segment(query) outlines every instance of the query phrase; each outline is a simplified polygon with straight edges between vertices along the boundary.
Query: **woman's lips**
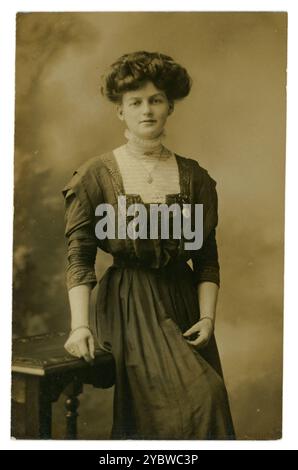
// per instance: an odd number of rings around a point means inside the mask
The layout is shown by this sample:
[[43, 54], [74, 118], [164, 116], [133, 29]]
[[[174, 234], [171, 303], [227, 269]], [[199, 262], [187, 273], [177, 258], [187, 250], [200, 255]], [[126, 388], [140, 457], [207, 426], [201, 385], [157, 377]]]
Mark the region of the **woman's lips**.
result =
[[141, 121], [141, 123], [151, 123], [152, 124], [157, 122], [154, 120], [143, 120], [145, 121]]

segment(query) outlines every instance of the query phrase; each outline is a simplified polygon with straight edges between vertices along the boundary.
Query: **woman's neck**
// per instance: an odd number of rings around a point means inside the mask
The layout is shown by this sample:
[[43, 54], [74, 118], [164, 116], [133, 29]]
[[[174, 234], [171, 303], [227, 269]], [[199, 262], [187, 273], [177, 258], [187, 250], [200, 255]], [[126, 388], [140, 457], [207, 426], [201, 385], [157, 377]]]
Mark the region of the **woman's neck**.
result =
[[132, 151], [135, 155], [154, 154], [160, 154], [164, 147], [162, 142], [165, 136], [164, 130], [158, 137], [151, 139], [143, 139], [133, 134], [129, 129], [125, 129], [125, 136], [128, 141], [126, 145], [128, 150]]

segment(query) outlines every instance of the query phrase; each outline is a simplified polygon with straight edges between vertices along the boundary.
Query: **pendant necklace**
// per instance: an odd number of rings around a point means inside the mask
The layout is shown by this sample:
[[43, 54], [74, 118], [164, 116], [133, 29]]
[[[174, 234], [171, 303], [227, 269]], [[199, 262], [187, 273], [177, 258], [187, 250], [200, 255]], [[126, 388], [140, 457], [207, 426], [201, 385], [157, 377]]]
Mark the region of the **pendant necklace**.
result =
[[[165, 131], [163, 130], [161, 134], [156, 138], [152, 140], [144, 140], [139, 138], [127, 129], [125, 131], [125, 136], [128, 141], [126, 145], [127, 152], [143, 167], [147, 174], [146, 180], [148, 184], [152, 184], [154, 180], [152, 173], [155, 171], [163, 157], [168, 157], [173, 154], [162, 144], [162, 140], [165, 136]], [[150, 170], [149, 170], [142, 160], [147, 156], [151, 156], [152, 160], [157, 158], [156, 162]]]
[[[137, 157], [131, 152], [132, 157], [140, 163], [141, 163], [147, 174], [146, 180], [148, 184], [152, 184], [154, 180], [152, 174], [159, 164], [162, 159], [164, 153], [165, 148], [163, 147], [159, 156], [156, 162], [151, 170], [148, 170], [148, 169], [144, 163], [142, 162], [141, 157]], [[143, 154], [148, 156], [148, 155], [156, 153], [157, 152], [148, 152], [150, 151], [146, 152]]]

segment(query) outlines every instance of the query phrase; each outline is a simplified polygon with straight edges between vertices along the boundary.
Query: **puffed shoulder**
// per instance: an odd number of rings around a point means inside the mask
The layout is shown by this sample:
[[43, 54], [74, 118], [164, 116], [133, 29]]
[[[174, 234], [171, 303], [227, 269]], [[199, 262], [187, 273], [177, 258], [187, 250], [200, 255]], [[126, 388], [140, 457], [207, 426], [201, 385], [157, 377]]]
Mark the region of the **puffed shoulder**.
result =
[[72, 196], [76, 195], [85, 211], [89, 215], [91, 219], [93, 218], [95, 209], [98, 204], [103, 201], [103, 195], [100, 181], [101, 177], [101, 173], [103, 166], [103, 160], [104, 154], [89, 159], [77, 169], [73, 173], [71, 178], [61, 191], [66, 200]]
[[190, 165], [195, 182], [199, 187], [203, 184], [210, 185], [210, 187], [215, 187], [217, 183], [215, 179], [211, 176], [207, 170], [199, 164], [197, 160], [191, 158], [187, 158], [188, 164]]

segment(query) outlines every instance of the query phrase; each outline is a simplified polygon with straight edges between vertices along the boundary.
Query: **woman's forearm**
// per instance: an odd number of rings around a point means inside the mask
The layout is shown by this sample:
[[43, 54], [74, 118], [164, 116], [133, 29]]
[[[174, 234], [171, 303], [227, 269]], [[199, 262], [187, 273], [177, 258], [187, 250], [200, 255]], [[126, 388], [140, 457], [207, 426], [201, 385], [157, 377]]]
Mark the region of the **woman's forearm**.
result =
[[73, 329], [83, 325], [89, 325], [89, 304], [90, 300], [91, 284], [86, 284], [82, 285], [79, 285], [72, 288], [68, 291], [71, 313], [71, 329]]
[[213, 282], [205, 281], [198, 284], [198, 295], [200, 310], [201, 317], [204, 316], [208, 316], [212, 318], [215, 324], [216, 308], [219, 288], [217, 284]]

